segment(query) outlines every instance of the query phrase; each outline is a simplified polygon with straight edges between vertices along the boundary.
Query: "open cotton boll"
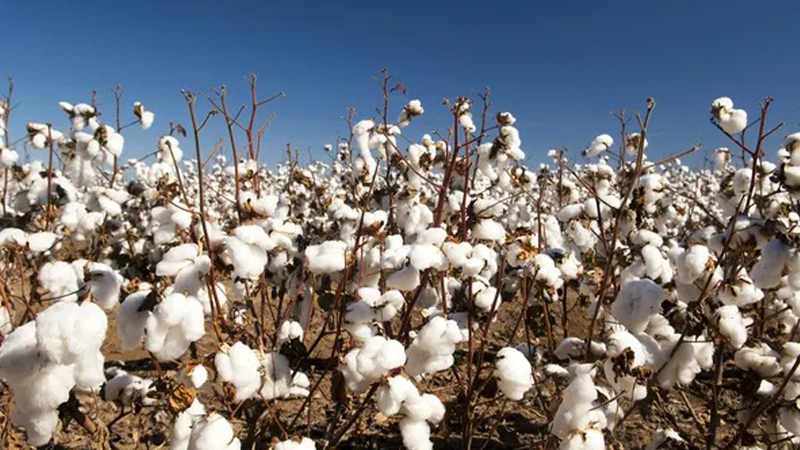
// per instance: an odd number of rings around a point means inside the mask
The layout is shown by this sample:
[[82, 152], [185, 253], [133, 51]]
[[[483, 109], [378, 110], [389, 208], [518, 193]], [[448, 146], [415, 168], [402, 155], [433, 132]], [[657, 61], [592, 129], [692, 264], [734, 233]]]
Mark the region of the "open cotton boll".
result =
[[[697, 374], [704, 370], [709, 370], [713, 364], [714, 345], [705, 336], [694, 337], [688, 336], [677, 350], [673, 350], [674, 346], [669, 350], [674, 352], [672, 356], [664, 366], [659, 369], [658, 381], [661, 387], [666, 389], [670, 389], [677, 383], [684, 386], [688, 385], [693, 381]], [[669, 339], [672, 346], [676, 345], [679, 338], [678, 334]]]
[[99, 305], [106, 310], [110, 310], [118, 304], [120, 292], [124, 279], [121, 275], [106, 264], [98, 263], [91, 263], [90, 268], [85, 277], [85, 286]]
[[173, 160], [176, 162], [180, 162], [182, 158], [183, 153], [179, 146], [179, 141], [175, 138], [171, 136], [164, 136], [159, 139], [156, 157], [159, 162], [167, 163], [169, 166], [173, 166]]
[[68, 263], [61, 261], [45, 263], [39, 271], [39, 282], [42, 287], [50, 293], [49, 297], [59, 301], [70, 302], [75, 302], [78, 298], [79, 282], [77, 274]]
[[783, 271], [788, 261], [790, 254], [790, 247], [780, 239], [773, 239], [762, 248], [759, 259], [749, 272], [756, 287], [764, 289], [770, 289], [778, 286], [783, 275]]
[[124, 299], [116, 313], [116, 326], [117, 334], [120, 340], [123, 351], [129, 351], [139, 346], [144, 336], [145, 329], [150, 312], [146, 310], [140, 311], [142, 306], [151, 294], [150, 290], [133, 293]]
[[186, 351], [191, 343], [200, 339], [205, 334], [204, 323], [204, 316], [202, 306], [197, 300], [179, 293], [172, 293], [162, 300], [155, 308], [146, 321], [146, 349], [151, 352], [161, 361], [165, 361], [178, 358]]
[[229, 237], [225, 240], [228, 250], [228, 254], [233, 264], [236, 275], [245, 279], [257, 280], [264, 271], [268, 261], [268, 256], [267, 252], [275, 247], [274, 243], [267, 233], [261, 227], [254, 225], [247, 225], [238, 227], [234, 231], [234, 236]]
[[306, 437], [294, 437], [294, 438], [279, 442], [272, 447], [272, 450], [316, 450], [316, 445], [314, 441]]
[[710, 251], [706, 246], [698, 245], [694, 245], [679, 255], [676, 261], [677, 271], [676, 277], [679, 282], [686, 284], [694, 283], [700, 276], [714, 264]]
[[15, 403], [14, 410], [11, 418], [13, 424], [24, 427], [29, 443], [36, 446], [41, 446], [50, 441], [58, 423], [58, 406], [68, 401], [70, 390], [75, 386], [73, 365], [50, 365], [44, 367], [25, 383], [13, 388]]
[[742, 317], [736, 305], [727, 305], [721, 307], [716, 310], [715, 315], [719, 323], [720, 333], [729, 339], [732, 346], [737, 349], [742, 347], [748, 337], [747, 326], [752, 323], [752, 319]]
[[286, 320], [280, 325], [277, 335], [277, 339], [279, 346], [286, 342], [297, 339], [298, 340], [302, 340], [303, 336], [303, 328], [299, 322], [291, 320]]
[[484, 280], [477, 280], [472, 283], [473, 305], [484, 313], [488, 313], [498, 308], [501, 298], [496, 288], [492, 286], [487, 286], [486, 281]]
[[345, 378], [348, 388], [356, 392], [361, 392], [367, 389], [369, 385], [379, 380], [390, 371], [404, 365], [406, 361], [406, 355], [404, 347], [400, 342], [379, 336], [373, 336], [366, 340], [363, 347], [355, 348], [346, 354], [344, 363], [339, 365], [339, 369]]
[[409, 450], [433, 450], [433, 445], [430, 439], [430, 427], [426, 421], [422, 420], [415, 420], [407, 417], [402, 419], [399, 424], [405, 448]]
[[681, 446], [688, 446], [685, 440], [676, 432], [670, 428], [665, 429], [658, 429], [651, 439], [647, 446], [646, 445], [645, 450], [653, 450], [673, 448], [681, 448]]
[[747, 274], [747, 272], [742, 268], [730, 285], [723, 285], [719, 291], [719, 298], [721, 302], [727, 305], [746, 306], [757, 302], [763, 299], [764, 295], [763, 291], [754, 285], [754, 283]]
[[400, 270], [392, 273], [387, 277], [386, 286], [391, 289], [398, 290], [404, 292], [412, 291], [418, 287], [420, 283], [420, 271], [411, 266], [407, 266]]
[[500, 350], [497, 354], [497, 359], [495, 363], [494, 375], [497, 379], [499, 388], [504, 395], [508, 398], [515, 401], [521, 400], [526, 392], [532, 387], [534, 382], [531, 365], [527, 358], [517, 349], [511, 347], [507, 347]]
[[27, 237], [28, 248], [35, 253], [41, 253], [51, 249], [55, 244], [58, 236], [54, 233], [48, 232], [31, 233]]
[[25, 246], [27, 243], [28, 235], [22, 230], [17, 228], [13, 228], [9, 227], [2, 230], [0, 230], [0, 248], [4, 248], [13, 244], [21, 246]]
[[179, 381], [186, 385], [199, 389], [205, 384], [208, 379], [208, 370], [201, 364], [196, 365], [188, 365], [182, 370], [179, 376]]
[[625, 136], [625, 150], [628, 155], [637, 155], [640, 147], [644, 150], [646, 150], [649, 144], [648, 140], [645, 138], [643, 144], [641, 141], [642, 138], [640, 133], [633, 133]]
[[726, 114], [720, 117], [719, 124], [723, 130], [730, 134], [738, 134], [746, 128], [748, 117], [746, 111], [739, 109], [732, 109]]
[[210, 271], [210, 260], [207, 255], [200, 253], [199, 245], [193, 244], [184, 244], [172, 248], [166, 253], [156, 267], [156, 275], [161, 276], [171, 276], [175, 277], [175, 290], [179, 292], [184, 292], [192, 294], [196, 294], [199, 289], [205, 286], [204, 276]]
[[189, 443], [191, 436], [193, 426], [203, 418], [206, 414], [206, 408], [195, 398], [190, 407], [178, 414], [172, 427], [170, 434], [170, 450], [187, 450], [189, 447]]
[[474, 239], [490, 241], [501, 243], [505, 240], [506, 234], [505, 228], [499, 223], [491, 219], [482, 219], [472, 228], [472, 235]]
[[37, 315], [36, 320], [36, 331], [37, 347], [47, 361], [58, 364], [72, 364], [85, 357], [91, 357], [98, 352], [105, 338], [107, 327], [107, 317], [100, 307], [92, 303], [86, 302], [80, 305], [72, 302], [57, 302]]
[[[585, 340], [574, 336], [563, 339], [554, 352], [554, 354], [558, 359], [563, 360], [574, 358], [576, 359], [581, 358], [585, 350]], [[590, 345], [590, 351], [593, 356], [603, 356], [606, 352], [606, 346], [603, 342], [592, 341]]]
[[447, 369], [453, 365], [454, 361], [453, 355], [457, 344], [463, 341], [463, 337], [456, 322], [437, 315], [422, 327], [406, 351], [407, 359], [405, 370], [409, 375], [414, 376], [433, 373]]
[[192, 428], [188, 444], [187, 450], [240, 450], [241, 444], [240, 440], [235, 437], [233, 428], [229, 422], [222, 416], [216, 413], [212, 413], [196, 422]]
[[[603, 411], [594, 407], [594, 402], [599, 395], [593, 380], [594, 372], [591, 364], [571, 366], [571, 371], [574, 375], [572, 380], [563, 393], [563, 399], [550, 426], [550, 432], [556, 436], [562, 439], [562, 449], [572, 448], [581, 449], [605, 449], [602, 431], [606, 424], [606, 418]], [[586, 446], [587, 441], [592, 445]]]
[[118, 370], [113, 374], [112, 378], [106, 382], [104, 390], [104, 399], [107, 401], [116, 401], [124, 405], [128, 406], [132, 405], [135, 399], [141, 399], [142, 403], [147, 406], [156, 404], [157, 400], [153, 398], [149, 398], [148, 394], [155, 391], [152, 380], [144, 379], [140, 377], [126, 372], [122, 370]]
[[744, 370], [748, 370], [753, 371], [764, 377], [772, 377], [777, 375], [783, 370], [779, 362], [780, 355], [769, 347], [766, 343], [759, 343], [752, 347], [743, 347], [736, 352], [734, 358], [736, 366]]
[[441, 228], [430, 228], [418, 234], [415, 244], [410, 247], [409, 254], [409, 262], [411, 266], [420, 271], [432, 268], [439, 270], [445, 270], [448, 264], [448, 260], [440, 248], [447, 236], [447, 232]]
[[601, 153], [608, 150], [613, 144], [614, 140], [610, 135], [606, 134], [601, 134], [596, 137], [583, 152], [583, 156], [590, 158], [596, 156]]
[[643, 279], [628, 282], [621, 289], [611, 307], [611, 314], [629, 330], [633, 333], [639, 333], [645, 330], [651, 317], [661, 312], [661, 304], [664, 300], [665, 296], [663, 289], [651, 280]]
[[141, 130], [146, 130], [151, 127], [154, 120], [154, 113], [150, 111], [145, 110], [144, 106], [139, 102], [134, 102], [133, 107], [133, 111], [135, 116], [139, 119], [140, 123]]
[[[641, 383], [633, 373], [624, 373], [624, 370], [632, 370], [641, 366], [651, 365], [648, 355], [648, 349], [638, 338], [627, 331], [621, 329], [614, 332], [609, 338], [607, 348], [608, 359], [603, 363], [604, 375], [616, 393], [624, 393], [624, 397], [633, 400], [641, 400], [647, 396], [647, 386]], [[619, 373], [620, 368], [616, 366], [615, 358], [627, 351], [632, 352], [633, 356], [632, 360], [626, 359], [623, 372]]]
[[325, 274], [338, 272], [344, 269], [346, 264], [345, 252], [347, 248], [347, 244], [341, 241], [326, 241], [321, 244], [310, 246], [305, 250], [305, 256], [310, 272], [317, 274]]
[[16, 164], [19, 159], [19, 153], [7, 147], [3, 147], [0, 144], [0, 168], [6, 169], [11, 168]]
[[261, 360], [262, 385], [258, 395], [263, 399], [268, 400], [285, 397], [291, 394], [292, 380], [292, 370], [287, 357], [277, 352], [273, 352], [265, 355]]
[[[371, 323], [372, 321], [383, 322], [389, 321], [395, 317], [404, 304], [405, 300], [402, 294], [396, 290], [390, 290], [383, 294], [376, 288], [365, 287], [360, 289], [356, 293], [359, 301], [348, 305], [345, 320], [350, 324], [355, 324], [357, 329], [360, 325]], [[372, 336], [370, 331], [370, 334], [364, 338]]]
[[5, 337], [0, 348], [0, 377], [11, 385], [21, 384], [32, 377], [45, 363], [37, 350], [36, 327], [36, 321], [31, 321], [17, 328]]
[[229, 347], [224, 346], [215, 356], [215, 365], [218, 375], [222, 380], [230, 383], [234, 386], [236, 395], [236, 401], [240, 402], [252, 397], [257, 393], [261, 386], [261, 376], [259, 372], [261, 364], [257, 355], [253, 350], [241, 342], [237, 342]]

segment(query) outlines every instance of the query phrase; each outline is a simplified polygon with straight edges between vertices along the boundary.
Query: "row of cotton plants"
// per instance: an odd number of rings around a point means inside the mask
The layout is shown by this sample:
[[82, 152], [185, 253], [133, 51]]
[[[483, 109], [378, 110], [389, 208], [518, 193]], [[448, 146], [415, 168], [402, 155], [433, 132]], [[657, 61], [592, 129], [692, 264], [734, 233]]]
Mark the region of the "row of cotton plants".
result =
[[[640, 115], [619, 117], [622, 130], [596, 136], [584, 151], [550, 151], [544, 163], [529, 168], [514, 115], [489, 111], [488, 92], [476, 101], [463, 97], [444, 103], [453, 120], [437, 132], [416, 130], [415, 119], [426, 112], [419, 99], [398, 103], [385, 75], [384, 104], [373, 119], [348, 116], [348, 136], [327, 147], [321, 160], [304, 165], [291, 150], [285, 162], [271, 168], [256, 162], [262, 135], [227, 106], [224, 88], [203, 104], [191, 93], [184, 93], [192, 120], [188, 131], [172, 124], [151, 150], [129, 149], [123, 135], [159, 125], [159, 117], [139, 102], [131, 104], [131, 124], [107, 123], [113, 113], [86, 103], [60, 103], [64, 121], [16, 126], [10, 95], [0, 107], [0, 168], [3, 178], [0, 241], [0, 373], [8, 399], [3, 416], [33, 446], [70, 443], [69, 426], [105, 443], [119, 440], [101, 415], [86, 414], [88, 399], [134, 415], [157, 414], [170, 425], [166, 445], [175, 450], [284, 449], [334, 448], [349, 440], [391, 433], [409, 450], [506, 444], [498, 429], [523, 419], [543, 426], [522, 445], [568, 449], [701, 447], [764, 448], [777, 443], [800, 444], [800, 250], [800, 133], [788, 135], [768, 121], [770, 98], [751, 117], [726, 97], [710, 103], [711, 123], [727, 146], [712, 151], [712, 167], [689, 168], [676, 157], [650, 158], [651, 148], [667, 151], [647, 130], [657, 111], [651, 98]], [[212, 148], [204, 126], [210, 119], [227, 125], [226, 142]], [[145, 354], [148, 369], [129, 367], [107, 355]], [[638, 442], [630, 429], [647, 421], [656, 434]], [[694, 420], [666, 420], [676, 408]]]

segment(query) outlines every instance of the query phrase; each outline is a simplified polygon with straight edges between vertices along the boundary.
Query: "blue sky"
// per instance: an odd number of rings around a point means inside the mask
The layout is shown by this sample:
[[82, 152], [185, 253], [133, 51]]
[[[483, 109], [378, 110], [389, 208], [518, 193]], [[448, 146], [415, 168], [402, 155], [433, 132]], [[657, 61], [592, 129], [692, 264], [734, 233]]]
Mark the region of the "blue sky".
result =
[[[449, 123], [441, 99], [479, 93], [486, 84], [492, 87], [495, 111], [510, 110], [517, 118], [525, 149], [531, 162], [543, 161], [549, 148], [566, 146], [577, 153], [598, 133], [618, 134], [618, 126], [609, 112], [622, 107], [629, 111], [642, 110], [646, 96], [653, 95], [658, 103], [650, 134], [651, 159], [682, 151], [701, 141], [708, 150], [726, 142], [708, 122], [708, 106], [714, 98], [726, 94], [755, 118], [758, 101], [768, 94], [776, 97], [772, 119], [788, 123], [781, 136], [800, 128], [800, 63], [795, 48], [800, 39], [800, 29], [783, 19], [800, 13], [799, 2], [692, 1], [654, 2], [469, 2], [426, 1], [384, 2], [149, 1], [121, 2], [1, 1], [0, 22], [6, 38], [0, 48], [0, 76], [14, 75], [19, 106], [12, 117], [12, 138], [21, 136], [24, 120], [47, 121], [68, 126], [57, 105], [58, 100], [88, 101], [91, 90], [97, 89], [100, 107], [110, 120], [114, 101], [107, 88], [120, 83], [125, 87], [124, 112], [130, 117], [130, 104], [137, 99], [156, 112], [156, 123], [150, 131], [126, 130], [126, 156], [141, 156], [153, 150], [158, 136], [168, 130], [169, 120], [189, 124], [180, 89], [208, 92], [210, 87], [227, 84], [233, 106], [246, 101], [245, 74], [258, 72], [260, 90], [264, 97], [283, 90], [287, 96], [269, 105], [266, 112], [275, 112], [262, 157], [265, 163], [282, 159], [286, 142], [320, 157], [323, 145], [348, 132], [341, 118], [348, 107], [356, 107], [360, 118], [372, 117], [382, 98], [372, 78], [387, 66], [408, 88], [407, 98], [395, 98], [395, 112], [406, 99], [421, 98], [427, 114], [404, 133], [416, 141], [425, 131], [444, 130]], [[209, 126], [202, 136], [207, 152], [225, 133], [220, 123]]]

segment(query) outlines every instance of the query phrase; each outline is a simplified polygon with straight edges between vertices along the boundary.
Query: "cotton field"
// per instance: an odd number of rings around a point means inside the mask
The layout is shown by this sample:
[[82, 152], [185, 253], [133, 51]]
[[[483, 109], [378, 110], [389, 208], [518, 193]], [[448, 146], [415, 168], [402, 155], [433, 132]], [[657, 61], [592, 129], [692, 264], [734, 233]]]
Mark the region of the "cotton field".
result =
[[[305, 163], [291, 147], [280, 165], [264, 165], [262, 143], [268, 98], [257, 97], [255, 77], [250, 80], [251, 102], [240, 110], [229, 103], [225, 90], [183, 94], [191, 122], [179, 125], [114, 91], [120, 110], [102, 110], [90, 99], [62, 100], [63, 120], [53, 124], [16, 116], [11, 89], [0, 105], [0, 167], [3, 175], [0, 232], [1, 448], [231, 450], [522, 448], [543, 449], [763, 449], [800, 446], [800, 135], [769, 116], [771, 99], [745, 106], [729, 98], [708, 98], [709, 119], [728, 146], [650, 157], [659, 144], [647, 129], [659, 117], [655, 99], [641, 103], [638, 114], [617, 114], [619, 126], [595, 137], [586, 135], [587, 147], [526, 156], [544, 164], [526, 165], [525, 142], [512, 112], [492, 108], [488, 93], [428, 105], [393, 90], [386, 71], [373, 116], [350, 112], [342, 137], [325, 148], [317, 161]], [[163, 121], [171, 130], [146, 149], [129, 149], [124, 138]], [[421, 129], [416, 119], [432, 108], [444, 108], [451, 118], [436, 130]], [[703, 167], [683, 165], [681, 157], [705, 151], [711, 161]], [[225, 136], [210, 135], [206, 124], [222, 123]]]

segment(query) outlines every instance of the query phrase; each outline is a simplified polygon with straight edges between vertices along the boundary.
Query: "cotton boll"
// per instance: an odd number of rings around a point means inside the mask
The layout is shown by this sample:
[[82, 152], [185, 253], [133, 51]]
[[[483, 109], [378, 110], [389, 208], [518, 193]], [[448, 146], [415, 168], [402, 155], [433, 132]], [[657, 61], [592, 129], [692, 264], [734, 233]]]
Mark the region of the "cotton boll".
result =
[[743, 347], [736, 352], [734, 358], [736, 366], [744, 370], [748, 370], [753, 371], [764, 377], [772, 377], [778, 375], [782, 370], [779, 360], [780, 355], [774, 351], [765, 343], [760, 343], [753, 347]]
[[472, 283], [473, 295], [473, 305], [484, 313], [488, 313], [498, 308], [501, 299], [496, 287], [488, 286], [481, 282], [477, 281]]
[[236, 342], [235, 344], [229, 347], [223, 347], [215, 356], [215, 365], [218, 375], [222, 380], [230, 383], [234, 386], [236, 394], [236, 401], [241, 402], [256, 395], [261, 386], [261, 376], [259, 372], [261, 363], [256, 353], [246, 345], [240, 342]]
[[504, 227], [499, 223], [491, 219], [483, 219], [474, 226], [472, 232], [473, 238], [480, 240], [492, 241], [501, 243], [505, 240], [506, 232]]
[[534, 382], [530, 363], [522, 353], [515, 349], [510, 347], [502, 348], [498, 353], [495, 367], [494, 374], [498, 381], [498, 386], [505, 396], [512, 400], [517, 401], [521, 400], [526, 392], [532, 387]]
[[721, 128], [726, 132], [730, 134], [735, 134], [743, 131], [747, 124], [747, 115], [744, 110], [734, 109], [733, 101], [727, 97], [722, 97], [712, 101], [711, 112], [713, 117], [716, 118]]
[[[632, 373], [637, 367], [652, 365], [653, 361], [646, 346], [635, 336], [624, 330], [616, 330], [609, 338], [607, 353], [609, 357], [603, 364], [605, 377], [617, 393], [625, 393], [624, 396], [633, 400], [641, 400], [647, 396], [647, 388]], [[619, 373], [615, 358], [628, 351], [633, 353], [632, 361], [625, 356], [625, 366], [622, 373]], [[629, 374], [624, 372], [630, 370]], [[645, 336], [640, 337], [646, 340]]]
[[222, 416], [216, 413], [211, 414], [197, 421], [192, 428], [187, 450], [238, 450], [242, 447], [239, 439], [235, 437], [233, 428], [229, 422]]
[[78, 277], [76, 273], [68, 263], [61, 261], [45, 263], [40, 270], [39, 275], [39, 282], [41, 286], [49, 292], [51, 297], [63, 302], [75, 302], [78, 298], [77, 291], [79, 290]]
[[713, 263], [710, 252], [707, 247], [700, 245], [694, 245], [679, 255], [676, 262], [677, 268], [677, 272], [676, 279], [682, 283], [687, 284], [694, 283]]
[[412, 291], [418, 287], [420, 283], [420, 271], [410, 266], [408, 266], [400, 270], [392, 273], [387, 278], [386, 284], [387, 288], [398, 290], [404, 292]]
[[201, 364], [197, 365], [190, 365], [184, 368], [179, 377], [182, 383], [193, 387], [196, 389], [200, 389], [205, 384], [208, 379], [208, 370]]
[[339, 367], [343, 374], [349, 388], [357, 392], [363, 391], [372, 383], [377, 381], [390, 371], [404, 365], [406, 361], [406, 355], [404, 347], [400, 342], [393, 340], [388, 340], [380, 336], [373, 336], [365, 341], [363, 347], [354, 349], [347, 353], [345, 357], [345, 363]]
[[411, 397], [419, 397], [418, 390], [411, 381], [402, 376], [398, 375], [388, 379], [387, 384], [379, 387], [376, 393], [376, 400], [378, 409], [385, 417], [392, 417], [400, 412], [404, 402]]
[[190, 407], [178, 414], [173, 425], [170, 435], [170, 450], [187, 450], [189, 447], [189, 443], [191, 436], [193, 426], [201, 420], [206, 414], [206, 409], [196, 398], [190, 406]]
[[721, 302], [727, 305], [746, 306], [757, 302], [763, 299], [764, 295], [763, 291], [755, 286], [753, 281], [744, 270], [742, 268], [730, 285], [723, 285], [719, 291], [719, 298]]
[[746, 319], [742, 317], [736, 305], [726, 305], [717, 309], [716, 316], [719, 323], [720, 333], [729, 339], [731, 345], [735, 348], [741, 348], [747, 339], [747, 325], [752, 323], [752, 319]]
[[640, 133], [633, 133], [625, 136], [625, 150], [628, 155], [637, 155], [639, 151], [640, 145], [643, 151], [648, 147], [649, 143], [645, 137], [643, 144], [641, 141], [642, 137], [641, 137]]
[[116, 314], [116, 326], [117, 334], [120, 340], [123, 351], [129, 351], [139, 346], [144, 336], [145, 329], [150, 312], [145, 310], [140, 312], [142, 306], [151, 294], [151, 291], [142, 291], [129, 295], [121, 304]]
[[60, 302], [54, 304], [40, 313], [36, 319], [36, 331], [37, 347], [47, 361], [58, 364], [72, 364], [85, 357], [94, 355], [100, 348], [105, 338], [107, 327], [107, 319], [105, 313], [96, 305], [92, 303], [84, 303], [80, 305], [69, 302]]
[[316, 444], [310, 439], [306, 437], [294, 437], [294, 438], [280, 442], [279, 442], [272, 447], [272, 450], [316, 450]]
[[142, 130], [146, 130], [150, 128], [154, 120], [154, 113], [150, 111], [145, 110], [144, 106], [139, 102], [134, 102], [134, 115], [136, 115], [140, 122], [140, 126]]
[[591, 158], [601, 153], [610, 149], [613, 144], [613, 139], [610, 135], [606, 134], [601, 134], [596, 137], [583, 152], [583, 156], [586, 157]]
[[182, 158], [183, 153], [179, 146], [179, 141], [175, 138], [171, 136], [162, 136], [158, 143], [158, 149], [156, 157], [159, 162], [164, 162], [171, 166], [173, 165], [173, 161], [180, 162]]
[[179, 358], [188, 348], [191, 343], [200, 339], [205, 334], [204, 323], [204, 317], [202, 306], [196, 299], [177, 293], [172, 293], [157, 305], [151, 315], [147, 318], [146, 327], [146, 348], [151, 352], [161, 361]]
[[790, 249], [781, 239], [773, 239], [761, 249], [760, 258], [752, 268], [750, 274], [756, 287], [764, 289], [768, 289], [777, 287], [782, 277], [784, 268], [788, 261], [790, 254]]
[[621, 323], [633, 333], [639, 333], [644, 331], [651, 317], [660, 312], [662, 303], [665, 296], [662, 288], [650, 280], [645, 279], [627, 282], [622, 288], [611, 306], [611, 314]]
[[309, 246], [305, 251], [305, 257], [308, 265], [308, 269], [313, 273], [318, 274], [335, 273], [344, 269], [346, 263], [345, 254], [347, 246], [344, 242], [338, 241], [326, 241], [319, 245]]
[[656, 450], [664, 448], [680, 448], [680, 446], [688, 446], [685, 440], [676, 432], [670, 428], [665, 429], [658, 429], [645, 449], [646, 450]]
[[119, 303], [119, 297], [121, 288], [124, 278], [116, 271], [104, 264], [100, 263], [92, 263], [86, 277], [85, 283], [88, 290], [100, 306], [106, 310], [110, 310]]
[[54, 233], [48, 232], [41, 232], [28, 235], [27, 240], [28, 246], [33, 253], [41, 253], [50, 250], [55, 244], [58, 236]]
[[739, 109], [732, 109], [726, 114], [720, 117], [719, 124], [724, 131], [730, 134], [737, 134], [744, 130], [747, 125], [747, 115], [746, 111]]
[[409, 375], [416, 376], [428, 373], [433, 373], [444, 370], [452, 366], [454, 362], [453, 354], [458, 343], [462, 342], [463, 338], [456, 322], [437, 315], [423, 326], [407, 349], [406, 354], [408, 359], [405, 369]]
[[0, 377], [11, 384], [20, 384], [31, 378], [40, 368], [44, 363], [37, 350], [36, 327], [36, 322], [32, 321], [22, 325], [6, 336], [0, 348]]
[[433, 445], [430, 439], [430, 427], [426, 421], [422, 420], [416, 420], [409, 418], [405, 418], [400, 421], [400, 428], [404, 446], [409, 450], [433, 450]]
[[[659, 371], [658, 381], [661, 386], [666, 389], [671, 389], [677, 382], [685, 386], [690, 384], [694, 380], [695, 376], [703, 370], [709, 370], [713, 363], [714, 345], [705, 338], [706, 337], [687, 337], [677, 350], [673, 350], [672, 346], [667, 348], [672, 352], [672, 357]], [[677, 344], [679, 338], [676, 334], [670, 341], [673, 346]]]
[[[581, 358], [585, 350], [585, 340], [574, 336], [563, 339], [554, 352], [554, 354], [559, 360], [564, 360], [572, 358], [575, 359]], [[606, 352], [606, 345], [601, 342], [592, 341], [590, 345], [590, 353], [595, 356], [603, 356]]]
[[257, 280], [264, 271], [268, 261], [268, 256], [267, 252], [275, 247], [274, 243], [267, 233], [261, 227], [253, 225], [238, 226], [234, 231], [234, 236], [228, 237], [225, 242], [228, 250], [228, 254], [234, 266], [234, 270], [237, 276], [247, 279]]
[[[595, 408], [593, 404], [598, 395], [593, 379], [594, 373], [590, 364], [572, 366], [574, 377], [563, 393], [563, 399], [550, 426], [551, 433], [562, 439], [562, 448], [567, 448], [576, 436], [583, 435], [590, 438], [593, 444], [590, 448], [604, 448], [603, 436], [601, 430], [605, 425], [606, 419], [603, 412]], [[579, 445], [584, 441], [579, 437], [580, 442], [576, 448], [585, 448]]]
[[11, 227], [0, 230], [0, 248], [4, 248], [12, 245], [24, 246], [27, 244], [28, 236], [23, 230], [16, 228], [9, 228]]
[[144, 379], [138, 376], [130, 374], [122, 370], [113, 373], [113, 376], [106, 382], [104, 390], [104, 399], [107, 401], [116, 401], [124, 405], [129, 406], [133, 404], [136, 399], [141, 400], [144, 405], [150, 405], [155, 404], [156, 400], [148, 397], [149, 394], [155, 391], [152, 380]]
[[298, 340], [302, 340], [303, 336], [303, 329], [299, 322], [288, 320], [282, 323], [279, 329], [277, 334], [277, 338], [279, 345], [281, 345], [286, 342], [297, 339]]
[[258, 395], [265, 400], [270, 400], [285, 397], [290, 394], [292, 379], [291, 375], [292, 371], [290, 367], [288, 358], [280, 353], [273, 352], [264, 356], [261, 360], [262, 385]]

